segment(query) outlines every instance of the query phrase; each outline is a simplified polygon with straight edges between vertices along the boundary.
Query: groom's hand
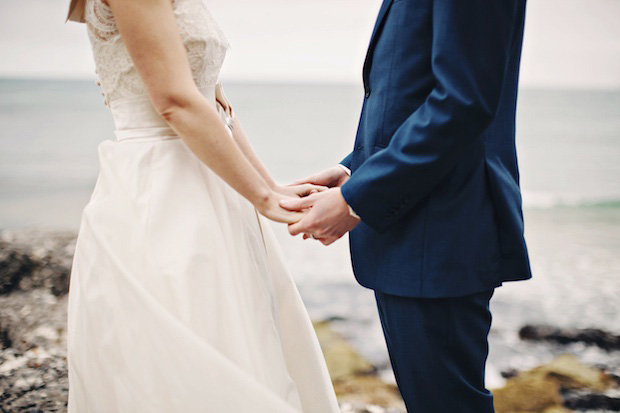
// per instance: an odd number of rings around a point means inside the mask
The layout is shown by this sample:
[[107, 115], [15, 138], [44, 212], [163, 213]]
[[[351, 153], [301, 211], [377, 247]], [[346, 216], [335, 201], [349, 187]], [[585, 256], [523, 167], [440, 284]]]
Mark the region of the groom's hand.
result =
[[360, 219], [351, 215], [349, 207], [342, 195], [340, 188], [332, 188], [325, 191], [313, 194], [304, 198], [296, 199], [287, 199], [280, 202], [282, 207], [291, 211], [303, 211], [309, 209], [309, 212], [299, 222], [289, 225], [289, 233], [294, 236], [304, 232], [304, 238], [311, 236], [318, 240], [325, 245], [329, 245], [334, 242], [353, 229], [359, 224]]
[[304, 179], [296, 181], [291, 185], [310, 184], [329, 187], [340, 187], [349, 179], [349, 175], [346, 173], [342, 167], [336, 165], [325, 170], [321, 172], [310, 176]]
[[305, 197], [317, 192], [319, 192], [329, 189], [325, 186], [320, 186], [312, 184], [300, 184], [298, 185], [292, 184], [287, 186], [282, 186], [278, 185], [274, 187], [274, 191], [283, 195], [294, 198], [299, 197]]

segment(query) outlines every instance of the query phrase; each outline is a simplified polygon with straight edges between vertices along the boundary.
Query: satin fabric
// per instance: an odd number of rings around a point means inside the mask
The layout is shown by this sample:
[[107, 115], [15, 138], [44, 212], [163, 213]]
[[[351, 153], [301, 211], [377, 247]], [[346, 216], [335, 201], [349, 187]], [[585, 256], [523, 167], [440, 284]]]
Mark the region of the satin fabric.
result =
[[[309, 318], [268, 222], [243, 198], [199, 160], [154, 111], [148, 99], [131, 99], [112, 103], [111, 108], [117, 128], [116, 139], [103, 141], [98, 147], [100, 171], [92, 196], [83, 211], [70, 280], [68, 318], [69, 412], [270, 412], [338, 412], [337, 403], [322, 353]], [[215, 106], [215, 90], [205, 87], [201, 91]]]

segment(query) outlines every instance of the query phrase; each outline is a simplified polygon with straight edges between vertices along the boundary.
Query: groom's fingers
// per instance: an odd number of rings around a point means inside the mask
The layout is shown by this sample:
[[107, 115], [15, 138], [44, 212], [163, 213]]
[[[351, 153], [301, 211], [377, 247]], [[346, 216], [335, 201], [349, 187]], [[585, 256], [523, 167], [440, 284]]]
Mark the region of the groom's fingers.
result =
[[295, 236], [303, 232], [304, 232], [304, 228], [303, 219], [297, 223], [288, 225], [288, 229], [289, 233], [293, 236]]
[[317, 192], [322, 192], [327, 190], [331, 188], [328, 187], [323, 185], [311, 184], [307, 184], [307, 188]]
[[316, 198], [315, 199], [315, 194], [303, 198], [295, 199], [284, 199], [280, 200], [280, 206], [285, 209], [292, 211], [300, 211], [304, 209], [310, 208], [315, 202]]
[[316, 229], [313, 224], [314, 223], [314, 219], [308, 215], [307, 215], [297, 223], [289, 224], [288, 226], [288, 230], [291, 235], [295, 236], [302, 233], [310, 235], [316, 235]]

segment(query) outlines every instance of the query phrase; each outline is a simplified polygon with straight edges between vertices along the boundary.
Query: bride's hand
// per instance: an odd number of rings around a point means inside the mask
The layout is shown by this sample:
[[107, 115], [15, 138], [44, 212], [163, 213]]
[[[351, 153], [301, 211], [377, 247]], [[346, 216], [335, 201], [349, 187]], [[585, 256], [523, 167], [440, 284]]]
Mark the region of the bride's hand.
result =
[[266, 198], [259, 204], [255, 206], [259, 213], [267, 218], [276, 222], [291, 224], [299, 222], [306, 214], [305, 212], [291, 211], [285, 209], [280, 206], [280, 201], [284, 199], [298, 199], [298, 196], [287, 196], [272, 190], [269, 196]]
[[301, 197], [305, 197], [312, 194], [317, 192], [321, 192], [329, 189], [328, 187], [306, 183], [304, 184], [295, 184], [288, 186], [277, 186], [272, 189], [279, 194], [290, 197], [297, 198]]

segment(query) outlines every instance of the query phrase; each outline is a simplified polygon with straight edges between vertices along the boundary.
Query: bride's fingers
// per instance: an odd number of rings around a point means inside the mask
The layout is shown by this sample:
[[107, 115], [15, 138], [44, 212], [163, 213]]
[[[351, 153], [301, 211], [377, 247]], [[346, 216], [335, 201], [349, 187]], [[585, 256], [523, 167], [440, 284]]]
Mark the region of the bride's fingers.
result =
[[295, 224], [302, 220], [303, 218], [306, 214], [302, 212], [294, 212], [283, 209], [281, 210], [283, 211], [282, 220], [280, 222], [288, 224]]
[[296, 199], [292, 199], [288, 198], [280, 200], [279, 206], [290, 211], [299, 211], [310, 208], [314, 203], [316, 199], [317, 194], [313, 194], [305, 197]]
[[288, 224], [295, 224], [302, 220], [307, 213], [307, 211], [291, 211], [286, 209], [279, 206], [276, 206], [272, 211], [268, 212], [265, 216], [270, 219], [276, 222]]
[[314, 193], [321, 192], [326, 190], [330, 188], [327, 187], [318, 185], [308, 184], [304, 184], [293, 187], [295, 191], [298, 196], [303, 197], [310, 195]]

